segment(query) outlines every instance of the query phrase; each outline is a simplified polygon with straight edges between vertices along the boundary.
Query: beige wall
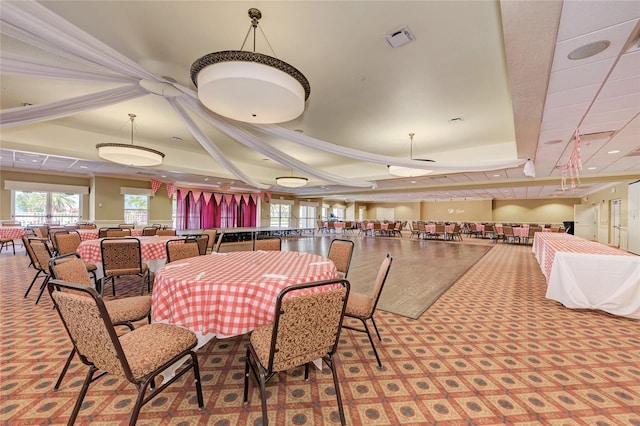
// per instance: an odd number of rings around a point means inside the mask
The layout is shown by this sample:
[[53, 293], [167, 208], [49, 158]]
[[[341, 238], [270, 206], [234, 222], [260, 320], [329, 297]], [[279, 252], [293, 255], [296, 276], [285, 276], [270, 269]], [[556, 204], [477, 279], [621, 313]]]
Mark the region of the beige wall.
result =
[[[120, 223], [124, 222], [124, 195], [120, 194], [120, 187], [151, 189], [150, 182], [139, 180], [102, 177], [78, 177], [9, 171], [0, 171], [0, 178], [2, 187], [0, 194], [0, 216], [3, 220], [10, 219], [11, 213], [11, 190], [4, 190], [4, 181], [7, 180], [53, 184], [85, 186], [90, 188], [90, 194], [83, 196], [83, 205], [82, 220], [89, 220], [99, 222]], [[172, 202], [163, 186], [150, 200], [149, 213], [149, 223], [171, 223]]]
[[491, 200], [445, 200], [441, 201], [426, 201], [421, 203], [420, 216], [420, 220], [448, 221], [456, 222], [471, 221], [480, 222], [489, 221], [493, 221]]
[[573, 221], [574, 215], [573, 204], [580, 204], [580, 199], [545, 199], [523, 200], [493, 200], [493, 221], [498, 222], [516, 222], [546, 224], [561, 224], [565, 221]]
[[420, 214], [420, 202], [414, 202], [410, 203], [366, 203], [366, 219], [371, 220], [377, 219], [377, 208], [385, 209], [394, 208], [394, 220], [409, 220], [416, 219]]
[[632, 181], [617, 184], [583, 198], [580, 202], [587, 205], [594, 205], [599, 204], [600, 212], [600, 225], [607, 225], [609, 221], [610, 201], [620, 199], [621, 201], [621, 208], [620, 227], [628, 227], [628, 210], [629, 206], [628, 201], [628, 186]]
[[[5, 190], [5, 180], [14, 181], [43, 183], [48, 184], [81, 186], [90, 187], [89, 178], [83, 177], [78, 177], [59, 175], [42, 174], [35, 172], [26, 173], [14, 171], [0, 170], [0, 220], [11, 220], [11, 190]], [[89, 220], [89, 194], [82, 196], [82, 220]]]

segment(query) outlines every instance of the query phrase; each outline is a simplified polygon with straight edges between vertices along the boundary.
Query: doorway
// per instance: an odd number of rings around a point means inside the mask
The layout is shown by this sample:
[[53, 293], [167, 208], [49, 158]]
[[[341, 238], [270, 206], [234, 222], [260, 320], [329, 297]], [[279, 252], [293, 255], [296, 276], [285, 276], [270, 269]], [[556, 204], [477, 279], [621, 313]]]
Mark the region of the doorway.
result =
[[620, 199], [610, 200], [610, 228], [609, 232], [610, 238], [610, 244], [616, 247], [620, 248], [620, 228], [621, 210], [621, 206], [622, 200]]

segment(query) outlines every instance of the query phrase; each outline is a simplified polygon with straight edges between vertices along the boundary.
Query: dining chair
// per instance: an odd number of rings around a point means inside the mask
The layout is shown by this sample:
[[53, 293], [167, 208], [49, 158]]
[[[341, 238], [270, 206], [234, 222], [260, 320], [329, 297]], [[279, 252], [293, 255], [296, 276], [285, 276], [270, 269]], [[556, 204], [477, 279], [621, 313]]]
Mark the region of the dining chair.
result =
[[529, 242], [533, 243], [534, 237], [536, 232], [542, 232], [542, 227], [536, 226], [530, 226], [528, 231], [528, 235], [523, 238], [524, 240], [524, 244], [529, 244]]
[[136, 275], [142, 277], [142, 289], [141, 294], [144, 294], [144, 283], [147, 282], [148, 291], [150, 292], [151, 285], [148, 265], [142, 261], [140, 240], [133, 237], [126, 237], [122, 238], [110, 238], [101, 240], [100, 244], [102, 257], [103, 273], [102, 283], [99, 287], [101, 295], [108, 281], [112, 281], [112, 286], [113, 296], [115, 296], [115, 281], [116, 277], [130, 275]]
[[244, 403], [248, 403], [250, 370], [259, 386], [262, 409], [262, 424], [268, 426], [267, 392], [266, 384], [279, 373], [301, 365], [305, 365], [304, 380], [309, 378], [309, 365], [314, 361], [320, 359], [328, 366], [332, 373], [341, 424], [346, 424], [335, 360], [334, 358], [339, 340], [342, 321], [345, 313], [345, 306], [349, 296], [350, 283], [345, 279], [331, 280], [299, 284], [287, 287], [278, 294], [274, 311], [274, 322], [257, 328], [251, 334], [245, 358]]
[[268, 238], [255, 239], [253, 243], [253, 251], [281, 251], [281, 238], [277, 237], [270, 237]]
[[13, 254], [15, 255], [15, 244], [12, 238], [0, 238], [0, 253], [2, 252], [3, 248], [10, 246], [11, 246], [13, 250]]
[[135, 227], [135, 225], [133, 224], [120, 224], [117, 226], [121, 229], [134, 229]]
[[198, 246], [200, 256], [201, 255], [205, 255], [207, 252], [208, 243], [209, 235], [207, 234], [199, 234], [195, 235], [189, 235], [185, 238], [196, 242]]
[[98, 226], [94, 223], [80, 223], [79, 225], [79, 229], [96, 229], [97, 227]]
[[350, 240], [340, 239], [333, 239], [331, 242], [327, 256], [335, 265], [337, 270], [341, 275], [342, 278], [347, 278], [348, 273], [354, 249], [354, 242]]
[[66, 234], [69, 232], [66, 228], [62, 227], [53, 227], [48, 230], [48, 238], [51, 243], [52, 250], [53, 254], [57, 254], [58, 252], [57, 241], [55, 237], [58, 233], [61, 233]]
[[[118, 325], [122, 323], [132, 330], [135, 326], [131, 323], [147, 318], [149, 323], [151, 322], [151, 296], [146, 295], [144, 296], [136, 296], [104, 301], [109, 317], [114, 325]], [[49, 259], [49, 267], [51, 278], [67, 282], [91, 287], [92, 284], [83, 262], [78, 253], [70, 253]], [[58, 390], [61, 383], [76, 352], [75, 346], [69, 355], [65, 364], [53, 389]]]
[[38, 296], [35, 303], [38, 303], [50, 278], [48, 263], [53, 256], [45, 238], [27, 237], [23, 237], [23, 242], [32, 263], [37, 272], [36, 273], [23, 297], [26, 298], [38, 278], [42, 275], [43, 279]]
[[180, 238], [178, 239], [171, 239], [166, 242], [167, 263], [169, 263], [186, 258], [200, 256], [200, 251], [196, 239]]
[[106, 236], [107, 238], [120, 237], [124, 237], [131, 236], [131, 229], [129, 228], [123, 228], [119, 229], [108, 229], [106, 232]]
[[[57, 253], [58, 256], [72, 253], [76, 253], [81, 242], [81, 238], [79, 233], [75, 231], [65, 233], [56, 233], [54, 236], [58, 248]], [[95, 283], [97, 283], [97, 264], [89, 262], [84, 262], [87, 271], [92, 277]]]
[[514, 235], [513, 228], [511, 225], [503, 225], [503, 231], [504, 235], [503, 239], [503, 243], [514, 243], [519, 242], [520, 238]]
[[[67, 424], [74, 424], [91, 383], [107, 373], [125, 379], [136, 386], [138, 394], [130, 416], [129, 425], [135, 425], [142, 406], [150, 401], [168, 386], [181, 378], [186, 372], [193, 370], [199, 409], [204, 407], [197, 354], [192, 350], [197, 344], [197, 337], [192, 331], [173, 325], [161, 323], [152, 323], [118, 336], [103, 300], [94, 288], [52, 279], [47, 287], [60, 318], [83, 364], [89, 367], [88, 371]], [[190, 357], [190, 361], [163, 385], [155, 387], [155, 379], [163, 370], [185, 357]], [[147, 392], [150, 384], [152, 388]]]
[[156, 235], [157, 229], [158, 228], [151, 226], [153, 227], [144, 227], [142, 230], [142, 236], [152, 236]]
[[220, 249], [223, 242], [224, 236], [224, 232], [222, 232], [218, 235], [217, 240], [212, 251], [217, 253], [220, 252]]
[[203, 234], [207, 235], [208, 237], [206, 251], [206, 253], [209, 253], [213, 251], [215, 244], [216, 240], [217, 230], [215, 229], [203, 229]]
[[161, 236], [176, 236], [177, 234], [175, 229], [158, 229], [156, 233], [156, 235]]
[[357, 328], [343, 323], [342, 327], [355, 331], [366, 333], [374, 353], [379, 368], [383, 367], [368, 326], [366, 321], [370, 320], [376, 332], [379, 341], [381, 341], [381, 337], [374, 319], [375, 311], [383, 288], [388, 276], [393, 259], [389, 252], [379, 267], [379, 268], [372, 295], [370, 296], [363, 294], [354, 292], [350, 293], [345, 313], [345, 317], [359, 320], [362, 324], [364, 328]]
[[121, 229], [116, 227], [111, 227], [109, 228], [99, 228], [98, 231], [98, 238], [106, 238], [107, 236], [107, 232], [110, 231], [121, 231]]
[[463, 241], [462, 233], [462, 229], [461, 225], [456, 223], [451, 231], [448, 235], [450, 236], [450, 240], [454, 240]]

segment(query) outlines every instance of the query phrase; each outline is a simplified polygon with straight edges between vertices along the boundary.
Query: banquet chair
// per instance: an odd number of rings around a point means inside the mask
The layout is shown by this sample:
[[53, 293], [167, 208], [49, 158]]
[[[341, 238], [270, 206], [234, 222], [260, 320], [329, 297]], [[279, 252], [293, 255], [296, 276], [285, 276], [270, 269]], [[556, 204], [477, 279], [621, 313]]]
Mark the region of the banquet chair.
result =
[[106, 232], [106, 236], [107, 238], [120, 237], [124, 237], [131, 236], [131, 229], [129, 228], [123, 228], [119, 229], [108, 229]]
[[268, 237], [270, 238], [255, 239], [253, 245], [253, 251], [281, 251], [281, 238], [277, 237]]
[[109, 228], [99, 228], [98, 231], [98, 238], [106, 238], [109, 231], [121, 231], [121, 229], [116, 227], [111, 227]]
[[222, 245], [224, 237], [224, 232], [221, 232], [217, 237], [217, 239], [214, 245], [212, 252], [216, 252], [216, 253], [220, 252], [220, 249]]
[[156, 235], [157, 229], [156, 227], [144, 227], [142, 230], [142, 236], [152, 236]]
[[[78, 232], [73, 231], [66, 233], [56, 233], [54, 237], [58, 248], [57, 255], [63, 255], [77, 252], [79, 246], [81, 242], [81, 238]], [[84, 262], [87, 271], [92, 277], [95, 283], [97, 283], [97, 274], [96, 276], [97, 267], [94, 263], [88, 262]]]
[[528, 231], [528, 235], [524, 238], [524, 244], [529, 244], [529, 242], [533, 243], [534, 238], [536, 232], [542, 232], [542, 227], [530, 226]]
[[331, 242], [327, 258], [331, 260], [335, 265], [337, 270], [341, 275], [341, 277], [346, 279], [350, 265], [354, 248], [354, 242], [350, 240], [338, 239], [331, 240]]
[[53, 254], [57, 254], [58, 252], [57, 239], [55, 238], [57, 234], [68, 234], [69, 232], [66, 228], [62, 227], [56, 227], [54, 228], [50, 228], [48, 232], [48, 238], [51, 243], [51, 247], [53, 248]]
[[[243, 402], [248, 403], [250, 370], [258, 384], [262, 408], [262, 424], [267, 426], [269, 421], [267, 411], [267, 382], [279, 373], [301, 365], [305, 366], [304, 377], [307, 381], [309, 374], [309, 365], [315, 360], [321, 359], [328, 366], [332, 373], [341, 424], [346, 425], [334, 355], [339, 341], [341, 326], [349, 293], [350, 285], [347, 280], [342, 279], [299, 284], [287, 287], [278, 294], [274, 314], [274, 322], [255, 329], [251, 334], [245, 358], [244, 395]], [[317, 290], [324, 287], [323, 291], [307, 292], [311, 289]], [[298, 293], [293, 297], [287, 297], [291, 292]], [[310, 335], [309, 330], [314, 330]]]
[[43, 281], [40, 287], [40, 291], [35, 303], [38, 303], [50, 278], [48, 263], [52, 256], [52, 254], [46, 239], [40, 238], [28, 237], [24, 236], [23, 240], [26, 249], [32, 263], [37, 272], [31, 282], [24, 296], [26, 298], [38, 278], [42, 275]]
[[179, 238], [181, 239], [171, 239], [166, 242], [166, 247], [167, 259], [166, 263], [170, 263], [179, 260], [191, 257], [195, 257], [200, 255], [200, 251], [196, 239]]
[[504, 235], [503, 239], [503, 243], [507, 242], [508, 243], [515, 243], [519, 242], [520, 238], [514, 235], [513, 228], [511, 225], [503, 225], [503, 231]]
[[79, 229], [96, 229], [97, 227], [98, 226], [94, 223], [81, 223], [78, 225]]
[[372, 295], [368, 296], [363, 294], [352, 292], [349, 296], [345, 313], [345, 317], [356, 319], [362, 322], [363, 328], [357, 328], [343, 323], [342, 327], [367, 334], [369, 340], [380, 369], [382, 365], [366, 320], [371, 320], [379, 340], [381, 341], [381, 337], [374, 319], [374, 314], [383, 288], [389, 273], [393, 258], [389, 252], [379, 268]]
[[203, 234], [207, 235], [208, 237], [207, 243], [206, 252], [205, 254], [213, 251], [216, 240], [217, 230], [215, 229], [203, 229]]
[[176, 230], [174, 229], [158, 229], [156, 233], [156, 235], [161, 236], [176, 236]]
[[[138, 321], [147, 318], [150, 324], [151, 316], [151, 296], [134, 296], [114, 300], [104, 301], [109, 317], [114, 325], [124, 324], [131, 330], [134, 328], [132, 322]], [[71, 253], [56, 257], [50, 259], [49, 264], [50, 275], [54, 279], [60, 280], [71, 283], [83, 285], [88, 287], [92, 286], [91, 281], [81, 258], [77, 253]], [[75, 346], [69, 355], [56, 383], [53, 390], [58, 390], [61, 383], [76, 352]]]
[[133, 224], [120, 224], [119, 223], [118, 228], [123, 229], [131, 229], [131, 230], [135, 228], [135, 225]]
[[454, 240], [463, 241], [462, 232], [462, 228], [460, 224], [455, 224], [453, 228], [450, 233], [446, 234], [448, 238], [452, 241]]
[[[112, 374], [133, 383], [139, 392], [130, 416], [129, 425], [135, 425], [142, 406], [150, 401], [168, 386], [181, 378], [187, 372], [193, 369], [198, 405], [201, 409], [204, 405], [203, 400], [197, 355], [193, 350], [197, 343], [197, 338], [192, 331], [174, 325], [159, 323], [149, 324], [118, 336], [103, 300], [93, 288], [57, 280], [49, 281], [48, 290], [60, 318], [83, 364], [89, 367], [88, 371], [68, 422], [71, 426], [75, 422], [90, 384], [106, 374]], [[184, 357], [190, 357], [190, 361], [163, 385], [155, 387], [155, 379], [165, 369]], [[147, 392], [150, 384], [152, 388]]]
[[207, 234], [199, 234], [197, 235], [190, 235], [186, 237], [187, 239], [195, 241], [197, 243], [200, 255], [205, 255], [207, 252], [209, 235]]
[[2, 252], [3, 248], [10, 246], [11, 246], [13, 250], [13, 254], [15, 255], [15, 244], [12, 238], [0, 238], [0, 253]]
[[420, 234], [420, 232], [418, 228], [418, 223], [415, 221], [414, 220], [411, 224], [411, 229], [409, 238], [411, 239], [415, 236], [419, 238]]
[[147, 264], [142, 262], [140, 242], [137, 238], [129, 237], [123, 238], [111, 238], [101, 240], [100, 245], [102, 257], [103, 271], [102, 283], [100, 286], [101, 295], [109, 279], [112, 283], [113, 296], [115, 296], [115, 278], [124, 275], [136, 275], [142, 277], [142, 289], [141, 294], [144, 294], [144, 283], [147, 282], [148, 292], [151, 288], [150, 272]]

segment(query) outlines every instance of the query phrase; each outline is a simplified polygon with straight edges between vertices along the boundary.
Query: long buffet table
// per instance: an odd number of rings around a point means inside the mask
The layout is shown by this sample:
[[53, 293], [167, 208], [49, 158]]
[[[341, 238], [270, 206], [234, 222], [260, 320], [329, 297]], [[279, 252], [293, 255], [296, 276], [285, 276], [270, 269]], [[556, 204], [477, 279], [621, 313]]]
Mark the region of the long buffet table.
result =
[[568, 308], [579, 309], [598, 309], [616, 315], [632, 318], [640, 319], [640, 257], [599, 243], [562, 233], [535, 233], [533, 251], [548, 282], [546, 297], [559, 302]]

